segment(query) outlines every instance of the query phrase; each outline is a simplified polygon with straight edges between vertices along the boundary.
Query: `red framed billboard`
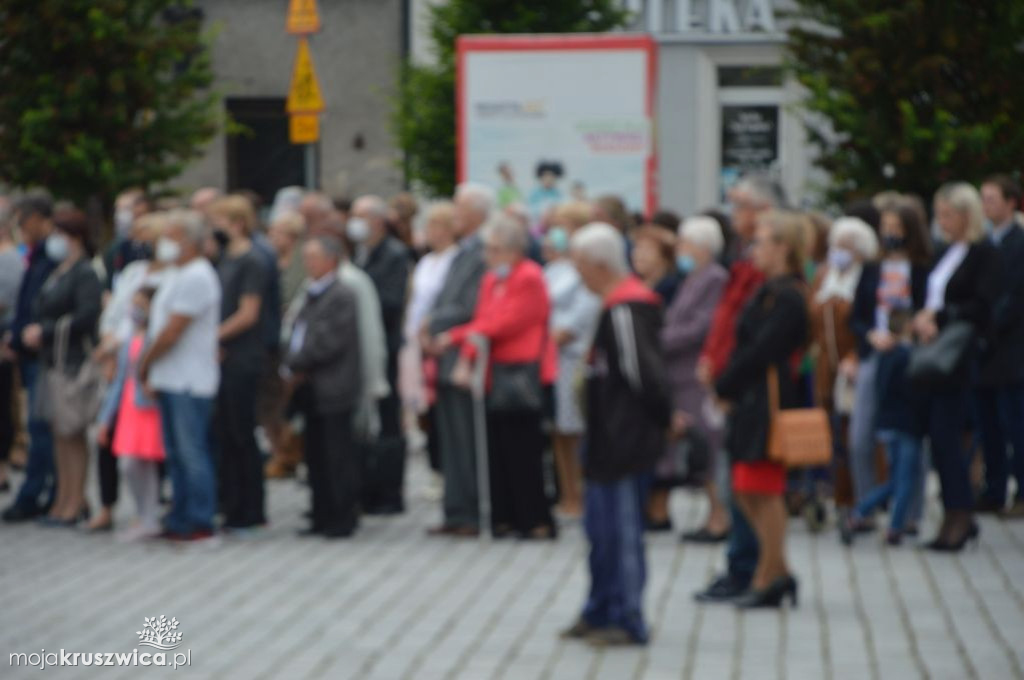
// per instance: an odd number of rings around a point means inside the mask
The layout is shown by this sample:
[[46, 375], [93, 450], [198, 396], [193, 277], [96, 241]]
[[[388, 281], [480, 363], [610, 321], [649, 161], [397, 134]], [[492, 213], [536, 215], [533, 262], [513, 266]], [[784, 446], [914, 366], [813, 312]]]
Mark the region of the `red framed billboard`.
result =
[[657, 45], [650, 36], [629, 34], [465, 35], [457, 40], [456, 126], [458, 182], [473, 181], [494, 186], [501, 203], [522, 202], [538, 221], [553, 204], [573, 198], [591, 198], [608, 193], [622, 196], [630, 209], [650, 214], [658, 208], [655, 104], [657, 73]]

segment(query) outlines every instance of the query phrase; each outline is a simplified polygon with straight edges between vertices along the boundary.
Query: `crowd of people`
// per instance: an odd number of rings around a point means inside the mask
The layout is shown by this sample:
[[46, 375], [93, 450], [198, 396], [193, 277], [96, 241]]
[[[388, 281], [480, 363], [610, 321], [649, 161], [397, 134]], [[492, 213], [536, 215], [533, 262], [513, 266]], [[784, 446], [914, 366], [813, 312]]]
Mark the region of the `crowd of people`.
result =
[[[250, 537], [267, 524], [265, 480], [292, 477], [303, 461], [311, 498], [306, 535], [341, 539], [357, 532], [361, 516], [404, 512], [406, 456], [421, 434], [442, 493], [442, 519], [430, 536], [556, 540], [560, 524], [581, 520], [590, 545], [591, 587], [579, 618], [563, 635], [603, 645], [643, 643], [644, 532], [673, 530], [668, 500], [674, 488], [691, 487], [707, 498], [707, 518], [681, 535], [688, 543], [727, 544], [727, 569], [695, 597], [750, 608], [797, 604], [798, 584], [784, 552], [787, 522], [802, 497], [832, 495], [843, 542], [875, 530], [879, 509], [889, 508], [885, 540], [895, 546], [920, 530], [929, 462], [938, 473], [944, 518], [928, 549], [954, 553], [979, 535], [976, 511], [1024, 518], [1024, 229], [1017, 216], [1022, 190], [1007, 176], [943, 186], [935, 196], [931, 219], [922, 198], [888, 192], [847, 207], [840, 218], [790, 210], [778, 182], [752, 174], [730, 189], [728, 214], [713, 210], [683, 219], [669, 211], [634, 216], [615, 195], [553, 204], [538, 216], [516, 201], [503, 206], [484, 184], [462, 183], [451, 199], [420, 207], [410, 195], [336, 200], [289, 186], [264, 208], [255, 195], [202, 188], [184, 202], [127, 190], [115, 201], [115, 239], [101, 252], [93, 248], [94, 225], [84, 213], [36, 191], [2, 203], [0, 219], [0, 490], [8, 487], [6, 461], [22, 428], [28, 439], [23, 479], [2, 519], [109, 532], [122, 480], [133, 498], [138, 521], [117, 531], [117, 539], [212, 543], [222, 534]], [[825, 410], [831, 431], [831, 465], [809, 470], [788, 469], [771, 452], [776, 411], [811, 407]], [[92, 514], [84, 492], [93, 449], [102, 505]]]

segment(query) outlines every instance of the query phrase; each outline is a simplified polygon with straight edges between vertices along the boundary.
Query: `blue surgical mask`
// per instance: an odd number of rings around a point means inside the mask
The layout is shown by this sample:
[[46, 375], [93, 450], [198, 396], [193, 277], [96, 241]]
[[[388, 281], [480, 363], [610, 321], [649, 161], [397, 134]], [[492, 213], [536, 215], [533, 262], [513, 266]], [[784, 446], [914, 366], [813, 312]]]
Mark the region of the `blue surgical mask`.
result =
[[507, 263], [503, 263], [496, 266], [491, 269], [491, 270], [498, 279], [501, 280], [507, 279], [510, 273], [511, 269], [511, 265]]
[[696, 262], [692, 255], [686, 254], [679, 254], [676, 258], [677, 269], [683, 274], [687, 274], [694, 270], [696, 266]]
[[58, 233], [50, 235], [46, 240], [45, 247], [46, 254], [48, 258], [55, 262], [62, 262], [68, 257], [70, 248], [69, 247], [68, 237], [63, 234]]
[[828, 262], [829, 266], [839, 270], [844, 271], [852, 265], [854, 261], [854, 257], [852, 252], [843, 248], [832, 248], [828, 254]]
[[547, 232], [547, 238], [549, 243], [553, 250], [560, 254], [565, 253], [568, 249], [569, 241], [568, 234], [564, 228], [560, 227], [554, 227]]

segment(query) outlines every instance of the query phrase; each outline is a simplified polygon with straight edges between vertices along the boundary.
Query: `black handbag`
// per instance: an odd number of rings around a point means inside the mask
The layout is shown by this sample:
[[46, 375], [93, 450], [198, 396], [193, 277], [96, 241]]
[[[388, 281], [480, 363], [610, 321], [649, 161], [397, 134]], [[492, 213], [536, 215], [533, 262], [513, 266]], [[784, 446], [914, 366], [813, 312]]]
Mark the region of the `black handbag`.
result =
[[911, 352], [907, 369], [907, 375], [913, 386], [922, 389], [947, 387], [956, 383], [960, 372], [967, 364], [976, 334], [973, 324], [965, 321], [958, 321], [947, 324], [935, 339], [928, 344], [915, 346]]
[[540, 362], [526, 362], [522, 363], [494, 363], [491, 368], [491, 388], [488, 395], [487, 404], [489, 410], [498, 412], [519, 411], [541, 411], [543, 407], [543, 392], [540, 373]]

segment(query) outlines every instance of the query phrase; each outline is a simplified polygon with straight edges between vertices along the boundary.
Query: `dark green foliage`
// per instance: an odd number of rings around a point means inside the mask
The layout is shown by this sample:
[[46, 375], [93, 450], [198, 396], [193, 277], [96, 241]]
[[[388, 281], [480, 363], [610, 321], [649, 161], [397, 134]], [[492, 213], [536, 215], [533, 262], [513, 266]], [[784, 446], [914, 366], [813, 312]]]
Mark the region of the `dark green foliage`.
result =
[[790, 66], [808, 93], [803, 105], [811, 141], [822, 151], [819, 165], [831, 175], [828, 197], [838, 202], [886, 189], [917, 193], [927, 199], [942, 182], [957, 179], [976, 182], [991, 172], [1017, 172], [1024, 157], [1024, 88], [1019, 87], [1024, 68], [1024, 3], [1015, 1], [963, 0], [795, 0], [797, 20], [789, 31]]
[[220, 122], [219, 101], [208, 89], [213, 79], [207, 43], [201, 32], [201, 21], [188, 12], [189, 3], [178, 0], [4, 0], [0, 5], [0, 180], [16, 186], [45, 186], [57, 196], [85, 205], [107, 206], [118, 191], [129, 186], [144, 186], [174, 178], [216, 132]]

